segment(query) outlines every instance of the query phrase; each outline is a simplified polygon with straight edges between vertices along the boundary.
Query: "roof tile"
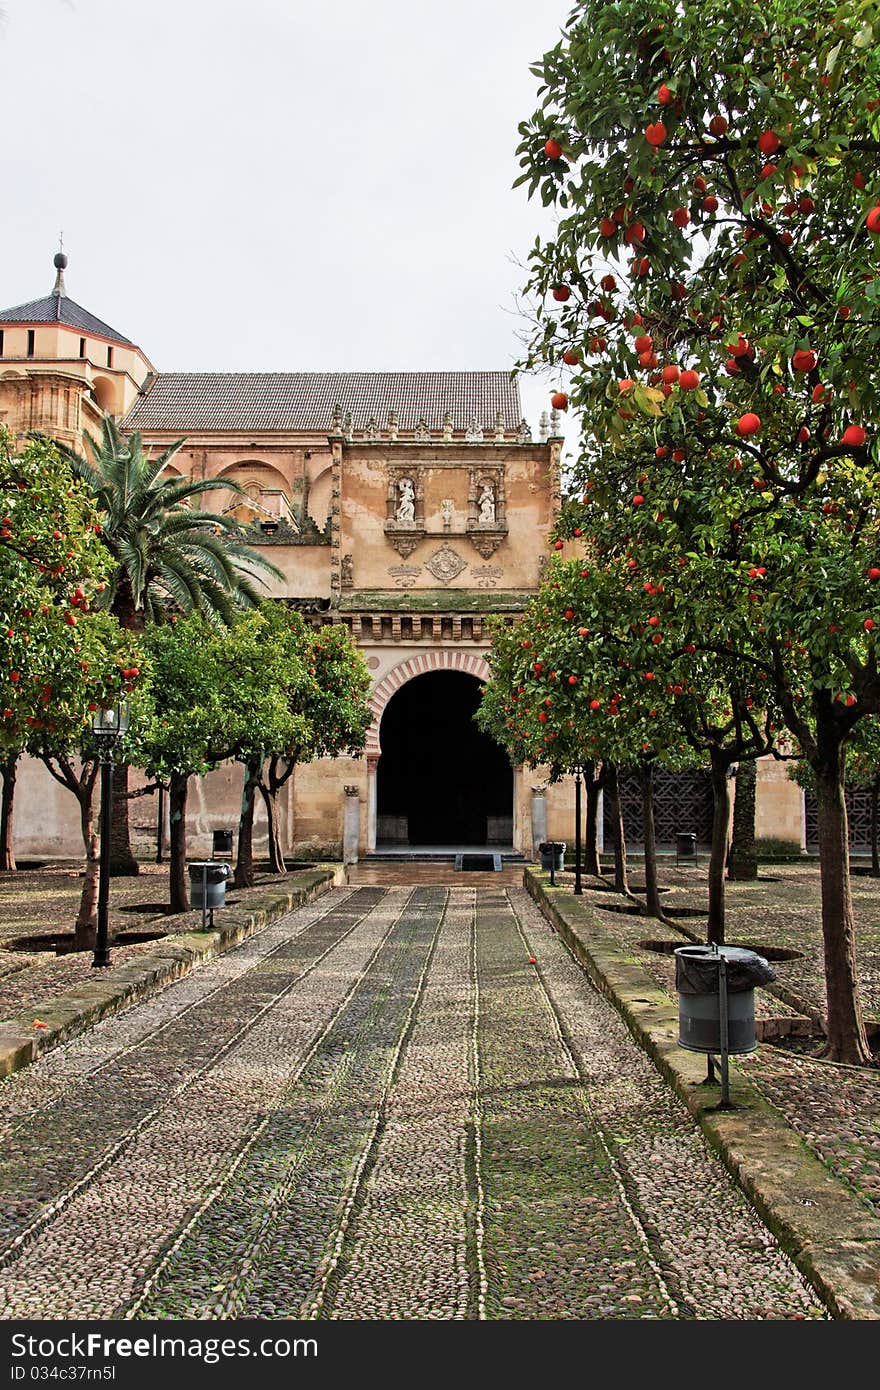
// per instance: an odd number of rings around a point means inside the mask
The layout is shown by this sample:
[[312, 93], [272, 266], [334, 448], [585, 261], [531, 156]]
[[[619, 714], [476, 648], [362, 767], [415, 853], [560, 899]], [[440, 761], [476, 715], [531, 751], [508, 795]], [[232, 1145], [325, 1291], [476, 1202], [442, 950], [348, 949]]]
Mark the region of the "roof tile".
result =
[[56, 322], [121, 343], [132, 345], [130, 340], [64, 295], [53, 293], [42, 298], [0, 312], [0, 323], [45, 323]]
[[400, 431], [413, 431], [422, 417], [430, 430], [440, 431], [446, 410], [451, 412], [455, 431], [467, 430], [474, 418], [487, 433], [493, 430], [500, 410], [505, 430], [515, 430], [523, 419], [517, 384], [503, 371], [398, 372], [206, 373], [162, 373], [152, 378], [122, 424], [125, 429], [170, 431], [181, 433], [197, 430], [222, 432], [247, 430], [330, 431], [334, 406], [351, 413], [353, 430], [364, 430], [372, 418], [384, 430], [390, 409], [396, 411]]

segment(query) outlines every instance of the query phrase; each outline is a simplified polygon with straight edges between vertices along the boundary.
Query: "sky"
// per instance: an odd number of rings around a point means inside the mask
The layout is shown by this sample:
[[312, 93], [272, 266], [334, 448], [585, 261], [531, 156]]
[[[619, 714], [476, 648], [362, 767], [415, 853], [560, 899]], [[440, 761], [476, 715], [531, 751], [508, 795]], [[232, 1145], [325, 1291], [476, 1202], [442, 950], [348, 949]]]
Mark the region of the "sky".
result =
[[[0, 144], [0, 308], [48, 294], [62, 230], [68, 295], [142, 348], [158, 371], [508, 370], [520, 354], [526, 325], [517, 300], [534, 237], [553, 235], [553, 217], [511, 184], [517, 176], [517, 126], [537, 106], [537, 83], [529, 66], [558, 41], [570, 4], [563, 0], [282, 0], [0, 0], [0, 41], [5, 137]], [[533, 430], [563, 378], [557, 372], [520, 381], [524, 413]], [[566, 453], [576, 446], [575, 422], [565, 416]]]

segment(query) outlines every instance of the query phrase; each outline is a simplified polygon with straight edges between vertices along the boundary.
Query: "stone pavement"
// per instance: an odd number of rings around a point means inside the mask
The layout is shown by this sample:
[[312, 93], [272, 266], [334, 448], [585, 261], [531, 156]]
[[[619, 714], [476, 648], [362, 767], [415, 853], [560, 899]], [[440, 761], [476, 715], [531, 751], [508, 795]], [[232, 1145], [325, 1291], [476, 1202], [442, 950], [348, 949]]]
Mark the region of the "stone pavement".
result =
[[3, 1318], [638, 1319], [813, 1319], [828, 1313], [697, 1131], [687, 1111], [522, 888], [459, 886], [336, 887], [127, 1011], [101, 1023], [0, 1082], [0, 1314]]

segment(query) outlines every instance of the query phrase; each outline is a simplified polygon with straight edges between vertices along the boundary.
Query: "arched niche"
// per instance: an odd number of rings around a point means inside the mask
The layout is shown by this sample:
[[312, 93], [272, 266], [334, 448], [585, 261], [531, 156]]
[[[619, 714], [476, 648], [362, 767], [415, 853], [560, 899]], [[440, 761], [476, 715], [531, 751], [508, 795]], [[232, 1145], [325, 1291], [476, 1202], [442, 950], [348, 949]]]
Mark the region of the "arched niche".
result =
[[231, 491], [214, 493], [214, 504], [221, 511], [232, 515], [244, 523], [267, 516], [290, 520], [294, 514], [289, 480], [282, 471], [272, 464], [262, 459], [248, 459], [238, 461], [222, 470], [218, 478], [236, 483], [246, 491], [246, 499]]
[[99, 408], [107, 414], [116, 415], [120, 413], [119, 406], [119, 391], [118, 384], [110, 378], [99, 376], [92, 378], [91, 389]]
[[330, 511], [332, 488], [332, 467], [328, 466], [319, 472], [309, 486], [308, 513], [320, 530], [324, 528]]

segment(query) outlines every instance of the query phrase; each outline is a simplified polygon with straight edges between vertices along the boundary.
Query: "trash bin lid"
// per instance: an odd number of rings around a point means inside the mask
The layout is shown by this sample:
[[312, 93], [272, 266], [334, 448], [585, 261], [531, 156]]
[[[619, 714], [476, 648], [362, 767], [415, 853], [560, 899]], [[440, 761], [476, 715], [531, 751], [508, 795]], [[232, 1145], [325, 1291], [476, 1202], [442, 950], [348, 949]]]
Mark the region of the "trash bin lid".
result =
[[206, 871], [208, 878], [215, 881], [220, 878], [224, 878], [230, 875], [230, 866], [225, 861], [190, 861], [188, 867], [190, 874], [200, 876]]
[[714, 994], [718, 992], [718, 957], [723, 956], [727, 966], [727, 992], [735, 993], [753, 989], [757, 985], [771, 982], [777, 978], [766, 959], [748, 948], [723, 945], [715, 949], [702, 943], [676, 948], [676, 989], [681, 994]]

